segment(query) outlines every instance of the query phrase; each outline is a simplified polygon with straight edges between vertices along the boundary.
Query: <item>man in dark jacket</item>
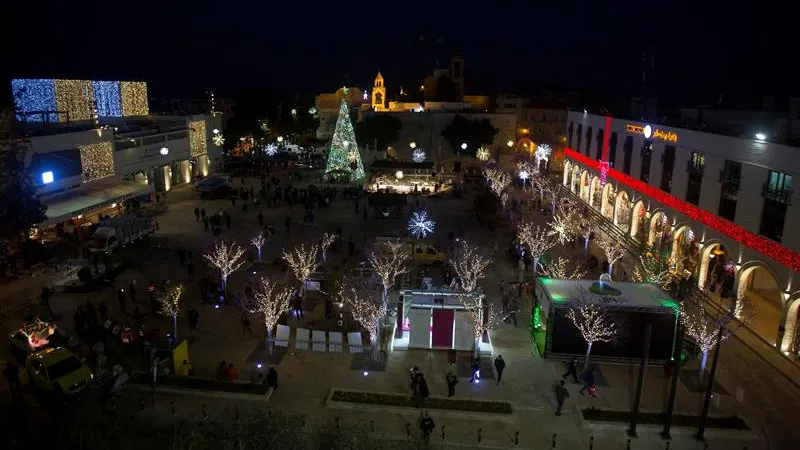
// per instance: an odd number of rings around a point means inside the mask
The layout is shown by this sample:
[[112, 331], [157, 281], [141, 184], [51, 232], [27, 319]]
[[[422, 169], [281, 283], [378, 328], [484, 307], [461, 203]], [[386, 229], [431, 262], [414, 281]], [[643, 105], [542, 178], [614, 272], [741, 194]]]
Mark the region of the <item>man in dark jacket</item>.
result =
[[425, 411], [420, 418], [419, 425], [420, 429], [421, 429], [424, 442], [427, 444], [429, 443], [430, 437], [435, 427], [435, 423], [429, 415], [427, 411]]
[[446, 381], [448, 388], [448, 397], [450, 397], [454, 396], [455, 392], [455, 387], [458, 382], [458, 378], [451, 370], [446, 376]]
[[555, 387], [555, 393], [557, 401], [557, 407], [555, 415], [560, 416], [566, 397], [567, 399], [570, 395], [565, 385], [565, 381], [562, 379]]
[[572, 375], [573, 379], [574, 379], [575, 383], [579, 383], [578, 375], [577, 373], [578, 359], [577, 357], [573, 357], [571, 361], [567, 372], [566, 373], [562, 375], [562, 379], [566, 379], [569, 375]]
[[506, 364], [503, 358], [502, 359], [502, 355], [498, 355], [494, 362], [495, 370], [496, 368], [497, 380], [497, 384], [499, 385], [501, 381], [502, 375], [503, 372], [506, 366]]

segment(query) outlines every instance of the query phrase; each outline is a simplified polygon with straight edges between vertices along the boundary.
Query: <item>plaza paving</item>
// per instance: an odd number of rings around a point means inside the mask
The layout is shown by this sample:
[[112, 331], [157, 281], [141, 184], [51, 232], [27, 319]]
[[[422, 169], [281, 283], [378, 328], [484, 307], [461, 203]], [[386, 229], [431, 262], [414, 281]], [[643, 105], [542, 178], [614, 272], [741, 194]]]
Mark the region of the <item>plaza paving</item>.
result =
[[[606, 364], [599, 366], [607, 385], [599, 387], [599, 398], [593, 399], [577, 395], [578, 386], [571, 384], [566, 414], [555, 418], [553, 386], [564, 370], [563, 363], [539, 359], [529, 339], [524, 314], [517, 327], [506, 324], [491, 333], [495, 355], [502, 354], [508, 364], [501, 385], [489, 382], [473, 385], [463, 378], [456, 388], [458, 397], [508, 400], [516, 407], [512, 421], [491, 421], [470, 417], [436, 417], [438, 431], [445, 424], [448, 443], [477, 446], [477, 429], [482, 429], [482, 447], [513, 448], [514, 433], [520, 432], [520, 448], [551, 448], [552, 435], [557, 433], [557, 448], [588, 448], [590, 436], [595, 436], [595, 448], [625, 448], [624, 426], [595, 431], [582, 424], [576, 408], [592, 406], [628, 410], [632, 405], [637, 366]], [[212, 376], [220, 359], [235, 363], [242, 379], [247, 377], [255, 362], [261, 360], [263, 329], [255, 322], [255, 334], [243, 336], [240, 318], [233, 308], [215, 310], [200, 306], [198, 282], [206, 270], [199, 258], [200, 249], [206, 249], [213, 239], [191, 213], [198, 204], [211, 214], [221, 208], [232, 213], [232, 230], [223, 229], [223, 237], [234, 240], [256, 255], [248, 241], [258, 229], [257, 211], [242, 212], [239, 201], [234, 209], [229, 200], [200, 200], [192, 188], [179, 188], [168, 193], [169, 210], [159, 218], [158, 246], [138, 253], [130, 268], [117, 279], [117, 284], [125, 286], [130, 279], [139, 280], [142, 301], [145, 281], [170, 279], [187, 283], [186, 306], [200, 309], [199, 329], [190, 332], [185, 317], [179, 318], [178, 336], [189, 338], [191, 361], [198, 376]], [[386, 372], [373, 371], [366, 376], [352, 367], [350, 356], [302, 352], [285, 356], [277, 366], [281, 386], [269, 402], [246, 403], [252, 407], [305, 414], [311, 422], [330, 421], [336, 416], [349, 421], [375, 422], [377, 433], [404, 438], [406, 422], [415, 423], [417, 413], [388, 409], [380, 413], [359, 413], [322, 407], [331, 388], [343, 388], [409, 394], [406, 371], [415, 364], [425, 373], [433, 396], [446, 394], [444, 376], [449, 369], [444, 352], [412, 350], [391, 352]], [[729, 395], [720, 395], [712, 407], [712, 415], [743, 415], [759, 436], [758, 442], [741, 436], [723, 436], [708, 431], [709, 448], [792, 448], [800, 437], [793, 420], [800, 414], [800, 390], [740, 342], [731, 338], [723, 344], [718, 379]], [[392, 234], [405, 227], [404, 219], [365, 219], [354, 211], [353, 201], [337, 199], [331, 207], [317, 212], [314, 224], [302, 224], [303, 207], [259, 209], [278, 232], [263, 251], [265, 261], [280, 258], [282, 248], [341, 228], [345, 239], [328, 260], [335, 261], [347, 256], [347, 237], [352, 234], [359, 250], [371, 236]], [[478, 225], [471, 211], [471, 198], [458, 199], [428, 199], [426, 205], [437, 225], [436, 240], [443, 245], [450, 230], [489, 250], [496, 248], [495, 263], [483, 285], [489, 299], [498, 299], [498, 281], [516, 279], [514, 268], [503, 252], [514, 235], [511, 230], [498, 230], [495, 236]], [[159, 421], [167, 413], [170, 400], [175, 400], [180, 414], [200, 416], [200, 404], [208, 404], [210, 413], [245, 403], [235, 398], [226, 399], [158, 392], [155, 407], [149, 406], [141, 418]], [[90, 299], [96, 304], [105, 297], [112, 317], [120, 315], [112, 289], [88, 294], [58, 294], [51, 302], [65, 329], [72, 330], [71, 317], [76, 305]], [[660, 368], [648, 368], [641, 408], [646, 411], [663, 411], [668, 392], [668, 381]], [[703, 395], [691, 393], [680, 383], [676, 411], [698, 415]], [[189, 281], [175, 254], [178, 244], [192, 250], [197, 260], [194, 282]], [[642, 427], [631, 448], [665, 448], [656, 431]], [[690, 437], [694, 430], [674, 430], [672, 448], [703, 448], [703, 444]], [[233, 276], [230, 282], [232, 292], [241, 291], [249, 272], [242, 270]], [[133, 408], [139, 394], [130, 389], [120, 401], [120, 408]], [[154, 318], [149, 321], [168, 331], [172, 324], [165, 318]], [[584, 259], [581, 247], [555, 250]], [[9, 331], [19, 324], [13, 318], [0, 325], [1, 332]], [[283, 225], [287, 215], [292, 217], [291, 232], [287, 235]], [[530, 219], [544, 223], [548, 217], [531, 214]], [[741, 403], [734, 395], [739, 387], [744, 394]]]

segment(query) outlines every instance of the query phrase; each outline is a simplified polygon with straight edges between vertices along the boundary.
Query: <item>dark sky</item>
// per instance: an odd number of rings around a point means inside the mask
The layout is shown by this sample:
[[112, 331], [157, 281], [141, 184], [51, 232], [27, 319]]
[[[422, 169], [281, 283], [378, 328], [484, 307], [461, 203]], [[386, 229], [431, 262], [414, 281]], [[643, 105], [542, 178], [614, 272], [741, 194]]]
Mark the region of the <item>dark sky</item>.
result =
[[115, 79], [145, 79], [155, 95], [187, 95], [211, 88], [224, 94], [254, 87], [307, 94], [332, 91], [343, 84], [368, 86], [379, 67], [391, 91], [401, 84], [417, 84], [432, 69], [435, 38], [444, 39], [440, 58], [447, 58], [452, 49], [459, 49], [464, 56], [466, 75], [472, 83], [492, 85], [497, 92], [512, 88], [532, 90], [551, 83], [568, 88], [597, 88], [625, 94], [637, 92], [641, 50], [655, 48], [660, 95], [684, 97], [719, 93], [786, 94], [789, 64], [798, 65], [797, 34], [788, 27], [789, 11], [765, 3], [730, 6], [736, 2], [704, 1], [652, 2], [610, 1], [533, 2], [529, 1], [459, 2], [433, 0], [418, 2], [239, 1], [192, 2], [154, 1], [24, 1], [4, 2], [4, 8], [11, 8], [10, 45], [6, 45], [6, 61], [12, 61], [12, 77]]

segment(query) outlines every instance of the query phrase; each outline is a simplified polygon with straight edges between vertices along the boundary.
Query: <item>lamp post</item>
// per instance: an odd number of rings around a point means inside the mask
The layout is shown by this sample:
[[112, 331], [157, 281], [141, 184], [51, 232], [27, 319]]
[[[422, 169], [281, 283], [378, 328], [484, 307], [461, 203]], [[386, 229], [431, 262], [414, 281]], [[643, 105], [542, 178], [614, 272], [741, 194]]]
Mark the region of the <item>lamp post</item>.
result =
[[708, 387], [706, 391], [703, 407], [696, 437], [699, 440], [704, 440], [704, 433], [709, 412], [712, 393], [715, 381], [715, 377], [718, 364], [719, 357], [721, 350], [721, 343], [723, 336], [724, 326], [720, 326], [717, 337], [716, 350], [713, 360], [708, 382]]

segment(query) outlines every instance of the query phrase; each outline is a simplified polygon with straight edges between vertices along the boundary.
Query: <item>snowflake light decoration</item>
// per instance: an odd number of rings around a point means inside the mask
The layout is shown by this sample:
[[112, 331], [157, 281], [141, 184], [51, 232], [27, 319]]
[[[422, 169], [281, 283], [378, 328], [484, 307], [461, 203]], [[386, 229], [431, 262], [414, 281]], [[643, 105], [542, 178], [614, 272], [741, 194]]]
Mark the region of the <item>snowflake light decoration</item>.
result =
[[224, 144], [225, 140], [225, 139], [222, 134], [215, 134], [212, 138], [213, 143], [217, 146], [220, 147]]
[[481, 147], [477, 150], [476, 157], [481, 161], [486, 161], [490, 158], [490, 154], [489, 150], [485, 147]]
[[429, 219], [427, 211], [418, 211], [413, 213], [407, 228], [418, 239], [424, 238], [429, 234], [433, 233], [435, 226], [435, 222]]
[[538, 145], [535, 153], [535, 157], [538, 165], [539, 161], [543, 160], [548, 161], [552, 151], [550, 146], [546, 144]]
[[278, 145], [274, 143], [270, 143], [265, 145], [264, 150], [265, 154], [269, 156], [273, 156], [277, 153], [278, 149]]
[[412, 154], [412, 160], [417, 163], [421, 163], [425, 161], [426, 157], [426, 155], [425, 151], [419, 148], [415, 148]]

